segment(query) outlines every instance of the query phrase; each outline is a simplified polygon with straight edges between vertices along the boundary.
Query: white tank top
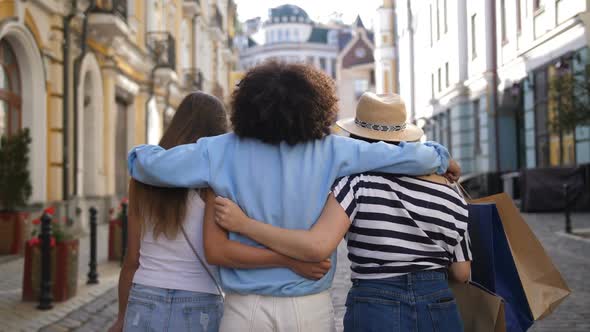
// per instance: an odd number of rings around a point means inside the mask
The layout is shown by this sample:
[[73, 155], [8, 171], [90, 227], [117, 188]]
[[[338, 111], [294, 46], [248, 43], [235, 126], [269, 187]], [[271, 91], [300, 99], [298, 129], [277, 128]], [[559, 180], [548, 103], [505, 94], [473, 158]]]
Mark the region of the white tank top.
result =
[[[175, 239], [171, 240], [162, 234], [155, 241], [151, 228], [146, 230], [141, 240], [140, 249], [139, 267], [134, 275], [133, 282], [143, 285], [162, 288], [219, 294], [214, 282], [193, 252], [180, 230]], [[190, 190], [187, 202], [187, 210], [183, 226], [191, 242], [203, 260], [205, 260], [202, 229], [205, 209], [205, 203], [197, 192]], [[207, 265], [217, 279], [218, 273], [217, 266]]]

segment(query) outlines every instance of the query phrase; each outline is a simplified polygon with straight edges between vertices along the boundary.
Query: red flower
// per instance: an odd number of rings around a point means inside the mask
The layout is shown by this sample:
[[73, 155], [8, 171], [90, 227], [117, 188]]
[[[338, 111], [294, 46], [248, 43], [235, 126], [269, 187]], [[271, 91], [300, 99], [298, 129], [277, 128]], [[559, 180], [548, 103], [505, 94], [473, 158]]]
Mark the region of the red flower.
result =
[[35, 225], [39, 225], [41, 224], [41, 220], [38, 218], [33, 220], [32, 219], [32, 224]]
[[[31, 246], [37, 246], [41, 245], [41, 239], [38, 237], [34, 237], [27, 241], [28, 245]], [[50, 247], [55, 247], [56, 245], [56, 241], [55, 237], [51, 237], [50, 242]]]
[[53, 207], [49, 207], [47, 208], [42, 212], [48, 214], [52, 216], [55, 215], [55, 208]]
[[129, 198], [125, 197], [121, 200], [121, 204], [128, 204], [128, 199]]

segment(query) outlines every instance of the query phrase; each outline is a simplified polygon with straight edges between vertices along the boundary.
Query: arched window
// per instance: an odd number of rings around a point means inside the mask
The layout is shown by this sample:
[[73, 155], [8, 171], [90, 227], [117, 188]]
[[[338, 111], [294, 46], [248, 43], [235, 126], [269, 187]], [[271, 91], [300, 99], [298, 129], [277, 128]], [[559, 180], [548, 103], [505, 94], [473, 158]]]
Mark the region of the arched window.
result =
[[21, 129], [22, 124], [21, 107], [21, 83], [17, 59], [10, 45], [5, 39], [0, 42], [0, 136], [5, 135], [10, 135], [14, 134]]

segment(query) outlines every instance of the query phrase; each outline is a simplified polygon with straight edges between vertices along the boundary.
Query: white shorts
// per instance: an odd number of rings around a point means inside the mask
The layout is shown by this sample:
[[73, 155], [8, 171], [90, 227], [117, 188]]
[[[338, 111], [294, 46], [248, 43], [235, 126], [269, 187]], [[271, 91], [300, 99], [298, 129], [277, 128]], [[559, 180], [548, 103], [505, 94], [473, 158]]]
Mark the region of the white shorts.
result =
[[228, 294], [225, 300], [223, 316], [219, 332], [266, 332], [335, 332], [333, 307], [329, 290], [317, 294], [297, 297], [279, 297], [255, 295], [248, 295]]

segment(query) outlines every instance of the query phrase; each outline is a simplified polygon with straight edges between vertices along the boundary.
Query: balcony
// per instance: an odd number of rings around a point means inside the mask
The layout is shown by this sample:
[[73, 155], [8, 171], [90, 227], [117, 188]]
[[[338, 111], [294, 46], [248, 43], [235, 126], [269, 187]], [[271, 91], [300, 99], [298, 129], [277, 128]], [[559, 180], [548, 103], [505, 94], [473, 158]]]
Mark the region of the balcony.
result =
[[176, 66], [176, 56], [175, 39], [169, 32], [165, 31], [155, 31], [147, 33], [147, 47], [153, 56], [157, 67], [163, 68], [167, 68], [175, 70]]
[[199, 69], [195, 68], [188, 68], [183, 71], [184, 83], [184, 85], [187, 90], [198, 91], [202, 90], [203, 86], [203, 77], [202, 73]]
[[130, 30], [127, 23], [128, 17], [128, 0], [104, 0], [102, 1], [98, 1], [96, 6], [92, 11], [89, 17], [89, 22], [91, 37], [110, 43], [116, 37], [128, 37]]

